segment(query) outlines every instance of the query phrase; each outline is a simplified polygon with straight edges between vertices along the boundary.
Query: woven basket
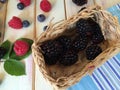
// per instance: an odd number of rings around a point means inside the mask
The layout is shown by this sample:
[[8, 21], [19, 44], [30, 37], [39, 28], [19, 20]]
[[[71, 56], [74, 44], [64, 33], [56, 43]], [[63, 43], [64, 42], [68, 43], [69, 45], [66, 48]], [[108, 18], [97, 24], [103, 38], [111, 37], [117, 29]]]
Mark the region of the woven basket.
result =
[[[84, 9], [84, 10], [75, 15], [74, 15], [67, 20], [65, 20], [55, 24], [50, 23], [46, 31], [44, 32], [37, 38], [32, 46], [32, 51], [33, 57], [35, 62], [39, 67], [40, 72], [42, 73], [44, 78], [50, 82], [54, 87], [58, 87], [60, 89], [68, 87], [74, 84], [79, 81], [82, 77], [91, 72], [96, 68], [98, 67], [108, 59], [115, 55], [116, 54], [120, 51], [120, 40], [119, 24], [117, 18], [112, 16], [111, 14], [101, 8], [101, 7], [97, 5]], [[81, 57], [76, 64], [72, 65], [73, 66], [66, 67], [58, 65], [49, 66], [45, 64], [44, 59], [44, 55], [43, 57], [41, 49], [39, 46], [45, 41], [57, 38], [57, 37], [62, 35], [66, 33], [72, 33], [71, 29], [70, 28], [74, 27], [75, 22], [79, 20], [81, 18], [88, 18], [90, 17], [96, 17], [96, 22], [98, 22], [101, 27], [105, 40], [102, 44], [100, 44], [103, 50], [103, 52], [92, 61], [91, 62], [85, 59], [84, 56]]]

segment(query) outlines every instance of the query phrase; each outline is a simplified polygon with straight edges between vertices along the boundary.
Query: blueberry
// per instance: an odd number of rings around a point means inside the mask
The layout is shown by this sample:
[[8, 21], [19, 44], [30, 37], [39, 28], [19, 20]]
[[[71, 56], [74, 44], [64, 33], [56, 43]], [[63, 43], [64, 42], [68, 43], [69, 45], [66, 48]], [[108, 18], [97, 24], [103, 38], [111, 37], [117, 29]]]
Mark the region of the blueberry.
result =
[[24, 5], [23, 3], [19, 3], [18, 2], [17, 7], [19, 10], [23, 10], [25, 6]]
[[0, 0], [1, 3], [4, 3], [8, 0]]
[[44, 26], [43, 28], [44, 32], [46, 30], [48, 26]]
[[30, 25], [29, 21], [25, 20], [23, 22], [23, 27], [28, 27]]
[[46, 18], [45, 15], [41, 14], [37, 16], [38, 21], [41, 22], [45, 21]]

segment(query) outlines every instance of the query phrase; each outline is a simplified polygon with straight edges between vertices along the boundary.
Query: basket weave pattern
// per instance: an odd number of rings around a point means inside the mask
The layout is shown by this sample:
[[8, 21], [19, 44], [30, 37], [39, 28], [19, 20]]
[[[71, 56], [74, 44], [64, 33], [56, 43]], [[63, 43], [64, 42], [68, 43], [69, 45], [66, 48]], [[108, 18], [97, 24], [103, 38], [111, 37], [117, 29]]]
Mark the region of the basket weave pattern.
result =
[[[101, 8], [100, 6], [96, 5], [88, 8], [71, 17], [67, 20], [62, 21], [54, 24], [50, 23], [46, 31], [44, 32], [37, 38], [32, 46], [33, 57], [35, 62], [39, 67], [40, 72], [43, 74], [44, 78], [50, 82], [53, 86], [56, 86], [60, 88], [65, 88], [74, 84], [80, 80], [83, 76], [93, 71], [94, 69], [95, 68], [99, 66], [103, 63], [108, 59], [116, 54], [120, 51], [120, 40], [119, 24], [117, 18], [112, 16], [111, 14]], [[44, 60], [44, 56], [42, 55], [42, 51], [40, 47], [39, 47], [44, 41], [53, 39], [65, 33], [66, 32], [70, 32], [69, 29], [75, 25], [73, 24], [81, 18], [85, 18], [94, 17], [94, 16], [96, 17], [96, 21], [100, 24], [105, 40], [101, 45], [103, 52], [91, 62], [86, 60], [83, 57], [83, 60], [79, 60], [76, 64], [69, 67], [65, 67], [57, 65], [49, 66], [45, 64]], [[81, 57], [80, 59], [82, 59]]]

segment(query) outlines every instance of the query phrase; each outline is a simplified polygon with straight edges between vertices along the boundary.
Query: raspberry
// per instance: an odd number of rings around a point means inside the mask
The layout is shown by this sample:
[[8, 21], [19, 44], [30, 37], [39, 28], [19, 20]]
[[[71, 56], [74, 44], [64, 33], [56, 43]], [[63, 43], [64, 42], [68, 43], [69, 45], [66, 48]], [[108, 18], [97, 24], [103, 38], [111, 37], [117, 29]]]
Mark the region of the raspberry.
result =
[[19, 0], [21, 4], [22, 2], [24, 5], [25, 6], [29, 6], [31, 4], [31, 0]]
[[94, 60], [102, 51], [101, 47], [100, 47], [96, 45], [91, 45], [87, 47], [86, 52], [86, 58], [89, 60]]
[[3, 58], [6, 53], [6, 49], [2, 47], [0, 47], [0, 59]]
[[46, 64], [51, 65], [56, 63], [56, 59], [57, 61], [59, 56], [60, 57], [62, 53], [63, 49], [63, 47], [58, 41], [54, 40], [49, 40], [45, 42], [40, 46], [42, 50], [42, 52], [44, 56]]
[[29, 44], [26, 42], [22, 40], [18, 40], [14, 43], [14, 47], [13, 48], [16, 54], [16, 55], [21, 56], [25, 55], [28, 51], [29, 49]]
[[59, 63], [65, 66], [69, 66], [72, 65], [78, 61], [78, 56], [76, 52], [72, 51], [68, 51], [60, 58]]
[[40, 3], [40, 9], [44, 11], [45, 12], [49, 12], [51, 9], [51, 3], [47, 0], [42, 0]]
[[72, 0], [73, 2], [74, 3], [79, 6], [81, 6], [87, 3], [88, 0]]
[[13, 16], [13, 17], [8, 23], [8, 25], [12, 28], [17, 29], [21, 29], [23, 27], [21, 19], [15, 16]]

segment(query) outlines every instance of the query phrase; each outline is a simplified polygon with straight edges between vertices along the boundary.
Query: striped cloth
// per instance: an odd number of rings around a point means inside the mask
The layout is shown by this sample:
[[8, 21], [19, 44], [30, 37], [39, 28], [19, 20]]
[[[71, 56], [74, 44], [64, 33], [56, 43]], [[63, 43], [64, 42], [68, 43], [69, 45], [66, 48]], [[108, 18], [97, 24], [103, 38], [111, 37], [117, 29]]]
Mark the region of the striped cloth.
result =
[[[94, 70], [95, 71], [91, 74], [93, 75], [88, 76], [90, 75], [86, 75], [85, 78], [84, 76], [80, 82], [68, 88], [68, 90], [120, 90], [120, 53], [115, 56], [111, 58], [107, 61], [100, 67]], [[119, 20], [120, 23], [120, 4], [118, 4], [116, 5], [111, 7], [107, 9], [108, 11], [112, 13], [112, 15], [117, 16]]]

